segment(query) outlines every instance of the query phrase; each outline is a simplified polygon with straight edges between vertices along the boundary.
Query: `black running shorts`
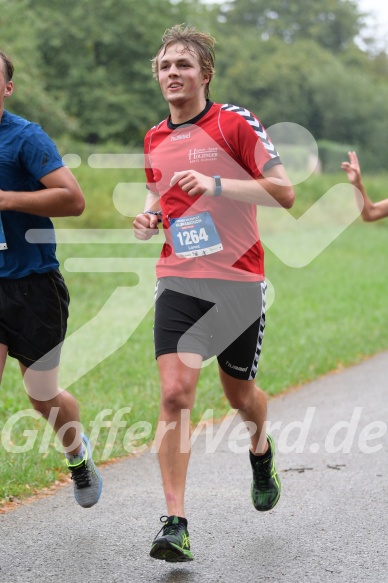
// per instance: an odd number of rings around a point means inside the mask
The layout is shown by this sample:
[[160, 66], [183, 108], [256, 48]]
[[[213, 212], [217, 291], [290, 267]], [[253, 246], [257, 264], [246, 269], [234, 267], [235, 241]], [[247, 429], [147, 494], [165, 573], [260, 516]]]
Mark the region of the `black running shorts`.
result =
[[262, 346], [265, 324], [265, 292], [267, 287], [265, 282], [240, 282], [212, 279], [193, 279], [173, 277], [164, 277], [157, 281], [155, 293], [155, 310], [154, 337], [156, 358], [164, 354], [184, 352], [202, 355], [205, 360], [215, 355], [222, 370], [233, 377], [244, 380], [250, 380], [255, 378]]
[[69, 294], [63, 278], [59, 271], [52, 271], [42, 274], [34, 274], [18, 279], [12, 279], [0, 278], [0, 342], [8, 347], [8, 354], [21, 362], [24, 366], [33, 368], [37, 370], [50, 370], [59, 365], [61, 347], [66, 333], [68, 316]]

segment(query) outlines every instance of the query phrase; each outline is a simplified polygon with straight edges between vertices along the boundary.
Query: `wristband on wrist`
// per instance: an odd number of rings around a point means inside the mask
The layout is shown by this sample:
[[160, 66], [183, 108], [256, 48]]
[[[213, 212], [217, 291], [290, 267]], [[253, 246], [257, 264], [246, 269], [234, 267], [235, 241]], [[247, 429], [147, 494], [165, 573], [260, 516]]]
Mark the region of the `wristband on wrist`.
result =
[[162, 222], [162, 211], [157, 211], [147, 210], [142, 213], [144, 214], [149, 214], [154, 215], [158, 217], [158, 222]]
[[213, 176], [215, 183], [215, 189], [214, 196], [220, 196], [222, 192], [222, 187], [221, 180], [220, 176], [216, 175], [214, 176]]

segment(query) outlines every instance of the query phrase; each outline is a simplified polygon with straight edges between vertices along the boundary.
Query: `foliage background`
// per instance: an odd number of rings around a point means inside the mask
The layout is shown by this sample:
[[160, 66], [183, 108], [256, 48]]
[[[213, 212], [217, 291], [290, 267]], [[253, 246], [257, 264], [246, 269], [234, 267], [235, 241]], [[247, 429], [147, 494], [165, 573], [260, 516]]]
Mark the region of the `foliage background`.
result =
[[232, 0], [223, 4], [193, 0], [65, 0], [18, 0], [14, 2], [0, 0], [1, 48], [15, 60], [15, 94], [7, 104], [10, 110], [40, 123], [57, 142], [67, 144], [65, 137], [99, 146], [113, 142], [128, 148], [140, 148], [146, 130], [166, 116], [167, 110], [150, 70], [150, 61], [159, 48], [163, 31], [175, 23], [185, 22], [211, 32], [218, 40], [215, 78], [212, 82], [212, 98], [217, 101], [234, 103], [251, 109], [266, 127], [282, 121], [295, 122], [307, 128], [318, 142], [334, 142], [345, 145], [337, 157], [340, 162], [349, 144], [358, 151], [365, 170], [379, 170], [386, 165], [388, 138], [388, 55], [365, 36], [364, 19], [354, 0], [274, 0]]

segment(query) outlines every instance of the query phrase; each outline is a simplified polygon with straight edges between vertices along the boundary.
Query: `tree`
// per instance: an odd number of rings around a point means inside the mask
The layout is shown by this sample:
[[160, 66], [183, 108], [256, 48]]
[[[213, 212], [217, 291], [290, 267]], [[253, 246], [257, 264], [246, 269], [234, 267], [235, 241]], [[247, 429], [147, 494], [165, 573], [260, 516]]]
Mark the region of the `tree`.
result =
[[321, 121], [321, 115], [314, 98], [315, 87], [310, 84], [316, 70], [336, 64], [336, 60], [332, 54], [320, 47], [313, 41], [298, 41], [287, 47], [282, 39], [275, 38], [257, 43], [253, 42], [254, 33], [250, 31], [245, 34], [245, 43], [239, 50], [240, 38], [235, 36], [229, 38], [225, 50], [217, 57], [217, 72], [214, 82], [216, 97], [244, 106], [258, 114], [265, 126], [284, 121], [298, 123], [313, 133], [319, 132]]
[[185, 20], [189, 5], [184, 3], [171, 3], [167, 0], [105, 0], [102, 4], [88, 0], [53, 0], [45, 8], [45, 14], [39, 25], [39, 48], [47, 79], [54, 95], [65, 104], [66, 109], [78, 122], [76, 134], [80, 140], [95, 143], [111, 140], [139, 144], [150, 125], [150, 119], [156, 124], [165, 114], [157, 83], [152, 77], [150, 61], [159, 47], [163, 31], [171, 25]]
[[21, 0], [17, 3], [0, 0], [1, 49], [11, 58], [15, 67], [14, 80], [14, 92], [11, 98], [6, 101], [6, 108], [10, 111], [42, 125], [50, 135], [56, 136], [74, 129], [69, 116], [65, 113], [62, 101], [54, 97], [50, 92], [50, 88], [47, 84], [42, 66], [42, 61], [37, 41], [37, 15], [32, 12], [28, 0]]
[[362, 19], [355, 0], [272, 0], [270, 4], [265, 0], [231, 0], [230, 2], [220, 7], [220, 20], [224, 26], [232, 27], [255, 28], [261, 40], [277, 37], [288, 43], [309, 39], [313, 40], [322, 46], [336, 52], [340, 51], [353, 42], [354, 37], [358, 32]]

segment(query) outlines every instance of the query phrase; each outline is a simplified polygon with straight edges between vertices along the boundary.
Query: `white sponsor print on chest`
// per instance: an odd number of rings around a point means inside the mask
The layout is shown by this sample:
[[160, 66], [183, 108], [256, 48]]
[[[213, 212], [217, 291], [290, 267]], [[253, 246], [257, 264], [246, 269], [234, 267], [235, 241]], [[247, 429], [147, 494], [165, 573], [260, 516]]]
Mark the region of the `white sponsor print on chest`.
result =
[[212, 162], [217, 160], [218, 156], [218, 147], [210, 147], [208, 148], [200, 148], [190, 149], [188, 153], [189, 159], [190, 164], [201, 162]]

